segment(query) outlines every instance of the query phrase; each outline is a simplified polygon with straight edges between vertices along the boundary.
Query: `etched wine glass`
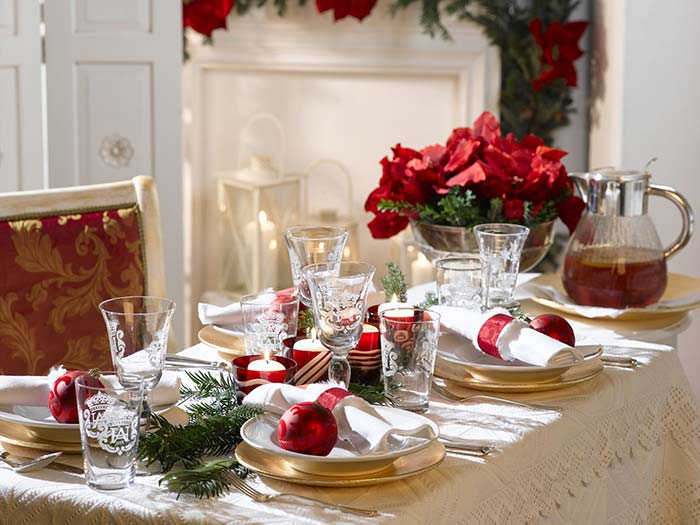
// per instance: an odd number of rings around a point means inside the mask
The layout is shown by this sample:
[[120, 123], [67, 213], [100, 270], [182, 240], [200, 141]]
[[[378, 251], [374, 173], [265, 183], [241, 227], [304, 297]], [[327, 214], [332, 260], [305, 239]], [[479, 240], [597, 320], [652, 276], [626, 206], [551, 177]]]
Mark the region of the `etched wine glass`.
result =
[[286, 230], [284, 236], [288, 249], [294, 285], [298, 291], [302, 304], [311, 307], [311, 301], [306, 280], [302, 272], [303, 267], [310, 265], [327, 262], [340, 262], [348, 236], [347, 229], [339, 227], [307, 226], [296, 226]]
[[137, 386], [142, 383], [144, 396], [142, 416], [147, 419], [150, 414], [150, 409], [146, 397], [159, 382], [163, 371], [171, 320], [176, 304], [170, 299], [148, 296], [130, 296], [110, 299], [102, 302], [99, 306], [106, 324], [112, 359], [119, 383], [125, 388]]
[[367, 293], [376, 269], [372, 264], [357, 262], [328, 262], [310, 265], [303, 268], [303, 274], [308, 284], [315, 321], [321, 343], [332, 352], [328, 375], [330, 380], [347, 386], [350, 380], [351, 370], [347, 355], [359, 342], [363, 328], [367, 305]]

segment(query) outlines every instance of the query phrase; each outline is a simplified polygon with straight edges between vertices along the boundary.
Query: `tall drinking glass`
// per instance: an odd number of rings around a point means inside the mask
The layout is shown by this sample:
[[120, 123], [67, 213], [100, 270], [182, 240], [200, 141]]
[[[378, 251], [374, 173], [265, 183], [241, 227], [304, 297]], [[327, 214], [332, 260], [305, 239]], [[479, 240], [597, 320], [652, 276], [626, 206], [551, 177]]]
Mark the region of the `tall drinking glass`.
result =
[[[138, 386], [122, 387], [101, 387], [93, 386], [91, 378], [79, 377], [76, 381], [76, 391], [86, 482], [90, 487], [100, 490], [116, 490], [128, 487], [134, 481], [138, 445], [140, 417], [144, 392], [143, 387], [138, 378], [131, 379]], [[104, 384], [113, 384], [109, 380]]]
[[493, 223], [474, 226], [473, 231], [479, 245], [482, 268], [482, 310], [487, 310], [498, 307], [513, 309], [519, 306], [513, 300], [513, 294], [517, 278], [522, 250], [530, 229], [525, 226], [503, 223]]
[[382, 362], [385, 390], [395, 407], [422, 413], [428, 409], [431, 380], [433, 375], [440, 329], [440, 317], [437, 313], [417, 308], [399, 308], [381, 311], [380, 323]]
[[329, 368], [329, 380], [348, 385], [350, 380], [351, 368], [347, 358], [350, 351], [358, 344], [362, 334], [366, 310], [367, 293], [376, 268], [371, 264], [355, 262], [330, 262], [306, 266], [303, 270], [304, 277], [308, 283], [315, 321], [321, 343], [332, 352]]
[[312, 306], [308, 288], [302, 269], [309, 265], [327, 262], [341, 262], [344, 248], [349, 234], [347, 229], [338, 227], [304, 226], [297, 226], [286, 230], [284, 236], [288, 249], [294, 285], [299, 292], [302, 303], [307, 306]]
[[279, 292], [270, 291], [244, 296], [240, 301], [244, 324], [246, 354], [263, 354], [268, 356], [282, 353], [285, 349], [283, 342], [286, 338], [296, 335], [299, 306], [299, 298]]
[[[142, 381], [145, 397], [156, 386], [162, 375], [172, 314], [175, 309], [175, 302], [169, 299], [146, 296], [131, 296], [106, 300], [99, 305], [107, 327], [113, 364], [120, 384], [125, 387], [138, 386]], [[144, 396], [143, 410], [145, 418], [149, 415], [150, 409]]]

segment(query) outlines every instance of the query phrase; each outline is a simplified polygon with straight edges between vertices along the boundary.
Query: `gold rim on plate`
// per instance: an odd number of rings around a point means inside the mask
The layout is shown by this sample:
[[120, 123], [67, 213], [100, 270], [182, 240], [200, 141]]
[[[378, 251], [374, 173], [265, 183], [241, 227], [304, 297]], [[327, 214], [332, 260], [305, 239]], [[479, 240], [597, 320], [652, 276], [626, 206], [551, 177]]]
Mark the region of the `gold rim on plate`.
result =
[[198, 337], [199, 341], [211, 347], [224, 354], [232, 356], [240, 356], [245, 355], [245, 341], [243, 335], [235, 335], [218, 330], [213, 325], [209, 325], [202, 328], [198, 333]]
[[283, 459], [276, 455], [256, 449], [244, 442], [240, 443], [235, 450], [236, 459], [244, 466], [260, 475], [277, 480], [304, 485], [327, 487], [355, 487], [381, 484], [403, 479], [426, 472], [435, 468], [444, 460], [446, 452], [442, 444], [436, 441], [428, 447], [419, 451], [401, 457], [388, 467], [378, 472], [364, 475], [335, 478], [303, 472], [295, 469], [289, 460]]
[[550, 382], [501, 383], [474, 378], [465, 368], [463, 368], [441, 362], [436, 363], [435, 375], [452, 382], [459, 386], [484, 391], [521, 393], [546, 391], [564, 388], [592, 380], [602, 372], [604, 367], [601, 361], [597, 358], [589, 362], [585, 362], [570, 368], [557, 379]]
[[54, 441], [49, 440], [38, 437], [22, 426], [11, 422], [3, 422], [0, 432], [0, 443], [8, 443], [17, 447], [46, 451], [59, 451], [67, 453], [82, 453], [82, 446], [80, 442], [75, 443]]
[[[549, 308], [586, 319], [599, 319], [621, 321], [636, 321], [667, 316], [673, 314], [686, 313], [700, 307], [700, 300], [687, 305], [658, 309], [633, 308], [615, 317], [604, 316], [593, 318], [587, 318], [577, 313], [575, 309], [551, 299], [533, 296], [531, 300]], [[666, 290], [659, 301], [671, 301], [679, 299], [693, 292], [700, 293], [700, 279], [682, 274], [669, 273]], [[544, 274], [528, 282], [538, 285], [554, 287], [559, 292], [566, 294], [561, 278], [561, 274], [557, 273]]]

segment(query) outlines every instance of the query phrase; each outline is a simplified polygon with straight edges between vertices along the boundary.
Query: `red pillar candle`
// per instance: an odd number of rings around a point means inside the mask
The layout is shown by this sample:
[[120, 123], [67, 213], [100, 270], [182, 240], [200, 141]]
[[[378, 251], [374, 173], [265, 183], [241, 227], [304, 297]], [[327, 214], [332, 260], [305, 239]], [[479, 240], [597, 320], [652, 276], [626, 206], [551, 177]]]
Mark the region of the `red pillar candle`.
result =
[[328, 366], [330, 362], [331, 352], [322, 345], [318, 339], [301, 337], [286, 338], [283, 342], [288, 349], [286, 355], [290, 356], [297, 364], [297, 370], [294, 377], [294, 383], [297, 385], [302, 385], [320, 382], [328, 379]]

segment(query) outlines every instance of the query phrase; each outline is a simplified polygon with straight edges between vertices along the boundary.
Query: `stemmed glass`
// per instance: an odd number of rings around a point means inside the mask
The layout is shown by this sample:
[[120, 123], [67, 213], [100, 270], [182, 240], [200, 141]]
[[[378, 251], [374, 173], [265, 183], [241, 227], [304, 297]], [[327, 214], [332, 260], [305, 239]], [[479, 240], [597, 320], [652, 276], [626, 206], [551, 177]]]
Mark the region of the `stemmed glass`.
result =
[[284, 236], [288, 249], [292, 272], [294, 286], [298, 290], [301, 302], [308, 307], [312, 305], [307, 284], [301, 269], [309, 265], [327, 262], [341, 262], [344, 248], [349, 234], [347, 229], [338, 227], [304, 226], [297, 226], [286, 230]]
[[147, 396], [160, 380], [163, 370], [171, 319], [176, 306], [173, 300], [163, 298], [146, 296], [132, 296], [109, 299], [99, 304], [107, 328], [113, 364], [120, 384], [125, 388], [134, 387], [143, 384], [144, 398], [142, 416], [147, 419], [150, 414], [150, 408], [147, 402]]
[[329, 262], [310, 265], [303, 268], [303, 274], [308, 284], [315, 321], [321, 343], [332, 352], [328, 375], [330, 380], [347, 386], [350, 380], [351, 370], [347, 355], [358, 344], [362, 334], [367, 305], [366, 303], [368, 290], [376, 268], [371, 264], [355, 262]]

